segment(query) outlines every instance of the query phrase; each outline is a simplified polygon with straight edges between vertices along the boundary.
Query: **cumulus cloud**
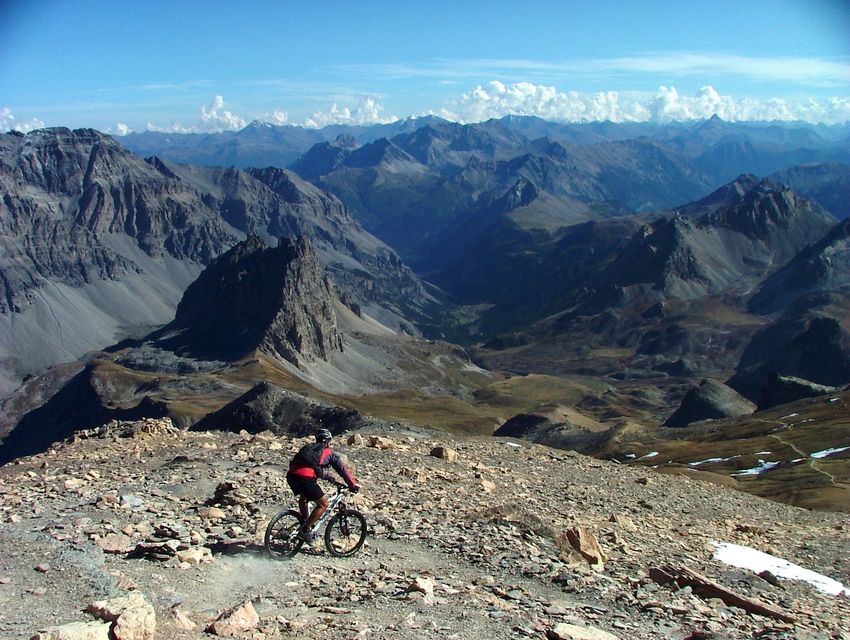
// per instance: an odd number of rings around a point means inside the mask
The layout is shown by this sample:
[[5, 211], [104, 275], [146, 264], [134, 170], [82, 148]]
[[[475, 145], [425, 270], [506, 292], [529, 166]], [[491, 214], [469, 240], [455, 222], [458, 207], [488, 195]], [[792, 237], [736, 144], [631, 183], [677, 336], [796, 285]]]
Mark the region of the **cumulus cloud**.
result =
[[288, 124], [289, 120], [289, 114], [284, 110], [278, 108], [269, 114], [265, 114], [261, 119], [266, 122], [276, 125], [283, 125]]
[[228, 110], [224, 109], [224, 98], [220, 95], [216, 95], [208, 106], [201, 106], [199, 119], [194, 126], [185, 126], [177, 121], [168, 126], [164, 126], [148, 123], [146, 130], [167, 133], [213, 133], [225, 131], [235, 131], [244, 128], [247, 124], [246, 120]]
[[25, 133], [35, 129], [45, 128], [45, 123], [41, 120], [37, 118], [32, 118], [25, 120], [20, 120], [14, 116], [10, 108], [4, 107], [0, 109], [0, 132], [17, 131]]
[[208, 108], [201, 107], [200, 126], [201, 130], [205, 131], [214, 132], [229, 130], [238, 130], [244, 128], [247, 124], [245, 120], [229, 111], [224, 109], [224, 98], [220, 95], [216, 95]]
[[400, 119], [396, 116], [382, 116], [383, 106], [373, 98], [367, 97], [360, 101], [353, 110], [345, 106], [341, 107], [335, 102], [327, 111], [317, 111], [304, 120], [304, 127], [319, 128], [333, 124], [363, 125], [368, 124], [379, 124], [393, 122]]
[[124, 136], [134, 132], [127, 124], [118, 121], [114, 127], [107, 127], [103, 132], [111, 135]]
[[551, 86], [522, 82], [506, 84], [496, 80], [484, 86], [478, 85], [442, 110], [439, 114], [449, 119], [465, 122], [477, 122], [510, 114], [534, 116], [549, 120], [576, 122], [609, 120], [615, 122], [643, 121], [666, 122], [709, 118], [715, 114], [727, 121], [778, 120], [801, 120], [831, 124], [850, 121], [850, 98], [839, 97], [823, 100], [807, 98], [798, 100], [779, 98], [762, 100], [721, 95], [713, 86], [704, 86], [692, 95], [681, 95], [674, 86], [660, 86], [654, 94], [647, 98], [626, 97], [614, 91], [592, 93], [562, 92]]

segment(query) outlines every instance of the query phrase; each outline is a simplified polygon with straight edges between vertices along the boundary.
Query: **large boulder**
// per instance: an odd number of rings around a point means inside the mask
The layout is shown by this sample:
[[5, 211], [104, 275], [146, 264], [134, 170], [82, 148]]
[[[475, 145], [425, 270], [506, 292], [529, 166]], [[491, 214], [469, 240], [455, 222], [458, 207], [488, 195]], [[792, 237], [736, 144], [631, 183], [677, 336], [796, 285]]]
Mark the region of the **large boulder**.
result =
[[683, 427], [702, 420], [735, 417], [750, 414], [756, 410], [756, 405], [745, 398], [730, 387], [716, 380], [704, 379], [698, 387], [691, 388], [686, 394], [679, 408], [665, 421], [665, 426], [676, 427]]
[[193, 430], [217, 430], [234, 431], [245, 430], [251, 433], [257, 433], [268, 430], [280, 435], [304, 436], [314, 433], [317, 428], [328, 428], [333, 434], [358, 428], [366, 423], [358, 411], [335, 405], [319, 402], [263, 381], [219, 410], [208, 415], [193, 426]]
[[518, 414], [509, 419], [494, 432], [493, 436], [519, 438], [557, 448], [583, 451], [591, 449], [607, 430], [607, 426], [590, 418], [571, 408], [551, 403], [544, 403], [531, 412]]

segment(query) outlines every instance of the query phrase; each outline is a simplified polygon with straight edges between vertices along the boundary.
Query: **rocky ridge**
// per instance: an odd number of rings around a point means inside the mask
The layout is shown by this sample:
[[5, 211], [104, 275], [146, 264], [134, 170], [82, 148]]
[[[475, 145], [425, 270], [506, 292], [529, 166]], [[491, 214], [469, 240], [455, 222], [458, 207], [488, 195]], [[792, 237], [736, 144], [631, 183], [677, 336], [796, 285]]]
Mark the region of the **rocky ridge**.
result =
[[145, 160], [132, 154], [113, 139], [94, 130], [57, 128], [0, 135], [0, 255], [4, 256], [0, 282], [0, 395], [14, 389], [24, 375], [73, 359], [121, 339], [143, 335], [171, 320], [180, 295], [205, 266], [252, 232], [267, 240], [305, 236], [312, 242], [316, 255], [338, 287], [382, 322], [415, 332], [412, 322], [428, 319], [435, 301], [395, 253], [354, 221], [340, 201], [282, 168], [254, 169], [249, 171], [180, 165], [156, 158]]
[[[329, 559], [318, 546], [282, 563], [265, 558], [259, 547], [265, 524], [276, 510], [291, 502], [284, 478], [287, 461], [303, 441], [264, 433], [188, 433], [175, 430], [168, 421], [144, 420], [81, 433], [72, 441], [0, 469], [0, 534], [5, 552], [0, 560], [0, 634], [12, 640], [30, 638], [41, 629], [83, 624], [115, 630], [141, 618], [133, 637], [186, 639], [233, 633], [245, 637], [357, 638], [399, 636], [414, 638], [709, 638], [846, 639], [850, 599], [823, 594], [807, 584], [734, 568], [713, 559], [713, 541], [737, 543], [769, 552], [848, 584], [847, 516], [795, 509], [716, 486], [503, 439], [453, 439], [436, 433], [361, 433], [335, 446], [353, 468], [364, 490], [349, 501], [366, 514], [373, 530], [364, 549], [351, 559]], [[703, 597], [699, 586], [672, 587], [655, 582], [666, 570], [699, 575], [721, 589]], [[83, 609], [112, 612], [112, 621], [100, 621]], [[133, 596], [137, 608], [116, 606], [116, 598]], [[148, 604], [155, 616], [139, 616]], [[739, 607], [763, 606], [755, 614]]]

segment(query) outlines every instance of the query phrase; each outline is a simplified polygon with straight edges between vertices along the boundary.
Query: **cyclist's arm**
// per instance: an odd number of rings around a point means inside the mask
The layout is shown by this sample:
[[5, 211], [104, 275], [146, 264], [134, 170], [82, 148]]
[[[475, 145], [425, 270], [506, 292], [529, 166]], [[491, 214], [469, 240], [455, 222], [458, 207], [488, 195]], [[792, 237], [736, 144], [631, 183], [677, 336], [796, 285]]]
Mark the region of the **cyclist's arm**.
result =
[[[339, 455], [333, 452], [329, 456], [328, 460], [333, 468], [343, 479], [350, 489], [358, 485], [353, 475], [347, 468], [342, 461]], [[328, 475], [328, 470], [324, 468], [325, 478], [331, 479]]]

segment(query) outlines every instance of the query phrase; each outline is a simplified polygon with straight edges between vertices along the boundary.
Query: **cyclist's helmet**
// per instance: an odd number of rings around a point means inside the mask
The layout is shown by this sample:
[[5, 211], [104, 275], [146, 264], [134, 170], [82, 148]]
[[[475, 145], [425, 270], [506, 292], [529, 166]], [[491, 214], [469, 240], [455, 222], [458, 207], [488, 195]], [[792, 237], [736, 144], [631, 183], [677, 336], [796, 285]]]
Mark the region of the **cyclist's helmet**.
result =
[[323, 443], [331, 442], [332, 436], [331, 432], [327, 429], [322, 428], [318, 431], [315, 436], [316, 442]]

